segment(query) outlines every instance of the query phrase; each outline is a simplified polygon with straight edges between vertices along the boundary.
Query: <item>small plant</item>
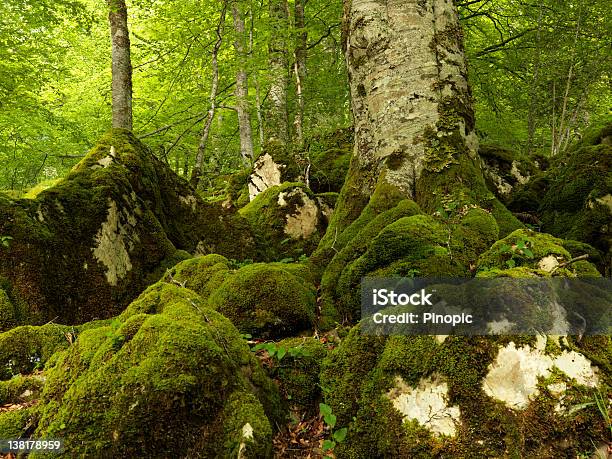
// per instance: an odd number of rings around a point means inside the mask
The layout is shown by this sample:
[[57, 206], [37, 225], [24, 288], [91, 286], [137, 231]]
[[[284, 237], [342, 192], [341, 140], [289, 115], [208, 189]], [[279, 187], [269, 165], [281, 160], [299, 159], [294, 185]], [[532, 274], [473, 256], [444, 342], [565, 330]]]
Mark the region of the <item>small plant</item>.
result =
[[514, 268], [516, 265], [518, 260], [522, 258], [533, 259], [534, 255], [532, 250], [533, 246], [533, 242], [527, 238], [519, 238], [514, 245], [511, 246], [507, 244], [502, 245], [500, 248], [500, 252], [504, 254], [510, 254], [510, 258], [505, 262], [508, 268]]
[[607, 397], [598, 389], [593, 393], [593, 401], [579, 404], [573, 406], [569, 408], [568, 413], [570, 415], [576, 412], [581, 410], [592, 406], [596, 406], [602, 417], [606, 427], [610, 432], [612, 436], [612, 419], [610, 416], [610, 412], [612, 408]]
[[[331, 433], [331, 438], [328, 438], [323, 441], [322, 449], [323, 453], [328, 453], [333, 452], [333, 450], [337, 445], [345, 440], [348, 430], [346, 427], [334, 430], [337, 420], [336, 416], [334, 415], [330, 406], [324, 403], [320, 403], [319, 406], [321, 415], [325, 424], [329, 429]], [[331, 459], [331, 456], [327, 455], [323, 459]]]
[[300, 346], [294, 347], [287, 347], [271, 342], [267, 343], [259, 343], [252, 348], [252, 352], [256, 352], [260, 350], [265, 350], [271, 358], [275, 358], [279, 363], [287, 354], [294, 358], [306, 357], [310, 355], [304, 348]]

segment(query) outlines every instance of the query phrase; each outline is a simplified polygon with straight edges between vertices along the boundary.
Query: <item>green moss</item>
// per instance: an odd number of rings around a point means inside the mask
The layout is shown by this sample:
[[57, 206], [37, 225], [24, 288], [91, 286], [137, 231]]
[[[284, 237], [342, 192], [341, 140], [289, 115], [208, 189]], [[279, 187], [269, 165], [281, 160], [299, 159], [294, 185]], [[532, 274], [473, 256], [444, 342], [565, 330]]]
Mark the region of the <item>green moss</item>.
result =
[[33, 414], [33, 408], [24, 409], [4, 412], [0, 413], [0, 437], [3, 439], [12, 439], [23, 438], [30, 419]]
[[7, 294], [4, 290], [0, 288], [0, 331], [8, 329], [12, 327], [16, 324], [16, 316], [17, 314], [14, 306], [10, 300]]
[[6, 380], [17, 374], [28, 374], [36, 368], [41, 367], [58, 350], [67, 348], [70, 344], [69, 337], [75, 332], [72, 327], [49, 324], [40, 327], [30, 326], [17, 327], [0, 334], [0, 380]]
[[250, 392], [234, 392], [227, 401], [221, 416], [223, 420], [223, 449], [220, 457], [232, 458], [236, 457], [255, 458], [267, 458], [272, 457], [272, 429], [259, 400]]
[[[269, 188], [260, 194], [238, 212], [248, 221], [253, 231], [256, 239], [258, 260], [271, 261], [289, 257], [298, 258], [304, 254], [308, 255], [315, 249], [324, 231], [325, 222], [312, 192], [304, 185], [300, 183], [283, 183], [283, 184]], [[314, 228], [311, 234], [303, 235], [291, 235], [287, 230], [289, 217], [314, 219]], [[305, 215], [301, 215], [304, 208]]]
[[243, 267], [226, 279], [208, 300], [208, 305], [229, 318], [240, 331], [261, 337], [284, 337], [312, 327], [315, 316], [315, 292], [313, 286], [308, 286], [304, 281], [284, 269], [264, 264], [254, 264]]
[[325, 269], [321, 282], [322, 298], [323, 305], [322, 310], [322, 319], [320, 324], [321, 328], [330, 328], [336, 322], [341, 321], [341, 316], [351, 316], [353, 311], [337, 311], [336, 307], [338, 298], [336, 292], [337, 283], [345, 267], [365, 253], [372, 240], [387, 226], [401, 218], [419, 214], [420, 210], [414, 202], [409, 200], [401, 200], [396, 206], [377, 215], [360, 229], [361, 223], [349, 228], [355, 233], [351, 240], [347, 242], [345, 246], [335, 254]]
[[11, 403], [21, 403], [30, 401], [36, 398], [42, 387], [43, 386], [44, 378], [39, 376], [26, 376], [18, 375], [6, 381], [0, 381], [0, 405], [3, 405]]
[[[499, 348], [513, 341], [519, 346], [533, 345], [534, 337], [447, 337], [442, 343], [429, 336], [393, 336], [388, 338], [360, 335], [356, 326], [347, 339], [326, 359], [322, 375], [322, 385], [327, 387], [325, 400], [338, 414], [338, 425], [348, 426], [348, 439], [336, 448], [335, 453], [340, 457], [358, 458], [365, 457], [504, 457], [510, 453], [514, 457], [543, 457], [543, 450], [554, 451], [553, 456], [570, 450], [574, 453], [583, 449], [592, 441], [596, 443], [605, 435], [601, 421], [589, 413], [561, 416], [553, 409], [558, 400], [543, 388], [525, 411], [512, 411], [502, 403], [485, 395], [482, 388], [483, 380], [496, 356]], [[390, 400], [432, 378], [444, 383], [448, 389], [446, 404], [460, 409], [461, 417], [454, 437], [436, 435], [415, 420], [404, 419]], [[577, 404], [590, 399], [588, 390], [561, 376], [568, 386], [564, 403]], [[607, 344], [599, 339], [597, 343], [590, 342], [593, 354], [604, 355]], [[559, 446], [558, 438], [569, 438], [568, 443]]]
[[110, 324], [82, 332], [73, 346], [55, 355], [46, 367], [47, 380], [37, 410], [39, 419], [34, 436], [63, 438], [71, 455], [89, 455], [111, 454], [120, 456], [186, 454], [194, 449], [207, 458], [224, 454], [224, 441], [239, 437], [246, 422], [250, 422], [259, 446], [269, 451], [271, 428], [268, 419], [279, 419], [280, 413], [266, 412], [262, 407], [279, 406], [278, 395], [269, 381], [262, 386], [262, 371], [245, 342], [230, 322], [218, 313], [207, 307], [200, 297], [189, 289], [161, 282], [150, 288], [118, 318]]
[[322, 362], [327, 353], [327, 347], [316, 338], [288, 338], [277, 343], [278, 347], [286, 349], [287, 353], [275, 366], [273, 370], [273, 376], [278, 380], [281, 393], [289, 405], [301, 411], [306, 410], [314, 411], [318, 406], [317, 402], [321, 395], [321, 389], [319, 383], [319, 375]]
[[106, 133], [84, 159], [62, 180], [39, 194], [36, 198], [14, 201], [0, 196], [0, 234], [13, 237], [8, 250], [0, 250], [0, 274], [10, 280], [15, 297], [21, 297], [27, 307], [27, 320], [31, 323], [44, 323], [52, 319], [62, 323], [82, 323], [101, 316], [107, 318], [119, 313], [149, 284], [159, 279], [165, 269], [190, 252], [205, 253], [216, 252], [238, 259], [254, 257], [254, 244], [248, 223], [234, 211], [224, 209], [220, 204], [204, 203], [184, 180], [179, 178], [130, 132], [118, 129]]
[[23, 196], [24, 199], [34, 199], [42, 192], [57, 185], [62, 179], [54, 179], [52, 180], [47, 180], [39, 183], [35, 186], [29, 189]]
[[217, 289], [230, 274], [229, 260], [220, 255], [212, 254], [207, 256], [191, 258], [177, 265], [166, 273], [163, 279], [167, 282], [172, 282], [190, 289], [196, 292], [203, 298], [208, 298], [213, 291]]
[[571, 257], [568, 251], [562, 247], [563, 241], [550, 235], [543, 233], [539, 233], [529, 230], [517, 230], [505, 238], [497, 242], [486, 252], [482, 255], [478, 261], [478, 271], [487, 270], [496, 268], [501, 269], [524, 266], [530, 268], [536, 268], [539, 261], [543, 258], [550, 255], [554, 256], [560, 261], [568, 261]]

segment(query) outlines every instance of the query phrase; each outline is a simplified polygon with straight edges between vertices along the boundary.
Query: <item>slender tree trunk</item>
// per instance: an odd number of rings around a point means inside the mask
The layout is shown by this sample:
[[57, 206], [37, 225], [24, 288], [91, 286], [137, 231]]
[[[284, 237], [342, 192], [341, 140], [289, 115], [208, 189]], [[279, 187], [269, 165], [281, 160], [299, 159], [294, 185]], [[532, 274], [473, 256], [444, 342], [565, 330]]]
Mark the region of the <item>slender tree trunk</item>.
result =
[[204, 157], [212, 124], [216, 113], [216, 101], [218, 90], [219, 77], [218, 60], [218, 55], [223, 39], [223, 32], [225, 21], [227, 5], [227, 1], [223, 1], [222, 10], [219, 22], [216, 31], [217, 38], [212, 51], [212, 82], [209, 103], [209, 108], [203, 129], [199, 144], [195, 163], [191, 173], [191, 177], [190, 182], [193, 187], [197, 189], [201, 179]]
[[305, 6], [306, 0], [295, 0], [295, 27], [299, 30], [294, 56], [295, 61], [294, 70], [296, 85], [297, 110], [294, 122], [295, 132], [298, 143], [301, 145], [303, 144], [303, 123], [305, 106], [303, 93], [307, 70], [306, 64], [307, 56], [307, 40], [308, 36], [305, 26]]
[[121, 128], [132, 130], [132, 69], [130, 53], [130, 43], [127, 13], [127, 9], [125, 0], [107, 0], [109, 8], [109, 20], [112, 45], [112, 126], [115, 128]]
[[424, 171], [433, 174], [447, 170], [467, 157], [476, 165], [477, 149], [471, 95], [468, 85], [466, 63], [462, 44], [463, 38], [455, 4], [445, 0], [390, 0], [386, 1], [360, 0], [345, 0], [344, 38], [352, 101], [355, 135], [355, 145], [350, 170], [326, 236], [320, 247], [330, 246], [338, 234], [357, 218], [377, 187], [383, 186], [423, 204], [434, 197], [421, 180]]
[[542, 48], [541, 37], [541, 33], [543, 14], [543, 5], [539, 9], [536, 39], [536, 46], [534, 66], [534, 73], [530, 90], [530, 102], [528, 114], [528, 130], [527, 153], [531, 154], [533, 150], [534, 146], [536, 115], [535, 117], [537, 102], [537, 88], [539, 83], [541, 54]]
[[287, 41], [286, 36], [288, 25], [288, 7], [287, 0], [270, 0], [269, 13], [272, 30], [272, 38], [269, 45], [269, 65], [271, 76], [271, 85], [269, 94], [270, 104], [267, 120], [268, 141], [276, 141], [285, 146], [289, 140], [287, 97], [288, 85], [288, 72]]
[[241, 156], [245, 165], [251, 165], [254, 159], [253, 142], [248, 95], [247, 57], [245, 47], [245, 26], [243, 13], [241, 12], [237, 0], [232, 4], [232, 10], [235, 30], [236, 34], [235, 48], [238, 59], [238, 69], [236, 79], [236, 88], [235, 92], [236, 102], [236, 107], [238, 119], [241, 151]]
[[[258, 123], [258, 129], [260, 148], [262, 148], [265, 142], [265, 136], [263, 116], [262, 111], [261, 90], [259, 80], [259, 71], [256, 71], [254, 77], [256, 97], [256, 111]], [[254, 50], [254, 25], [253, 6], [251, 1], [249, 12], [250, 27], [249, 34], [249, 55], [252, 55]]]

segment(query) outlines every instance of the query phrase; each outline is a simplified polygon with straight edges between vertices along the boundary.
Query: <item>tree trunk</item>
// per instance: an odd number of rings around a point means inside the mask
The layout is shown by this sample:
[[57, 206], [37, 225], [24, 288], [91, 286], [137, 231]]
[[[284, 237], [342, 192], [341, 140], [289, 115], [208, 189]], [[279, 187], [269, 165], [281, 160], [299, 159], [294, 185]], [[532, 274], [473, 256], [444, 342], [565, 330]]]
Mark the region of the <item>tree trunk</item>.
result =
[[194, 166], [192, 170], [190, 182], [193, 187], [197, 189], [200, 182], [205, 153], [212, 124], [216, 111], [216, 101], [218, 90], [219, 77], [218, 60], [218, 55], [223, 39], [223, 30], [226, 16], [227, 2], [223, 2], [222, 11], [216, 31], [217, 38], [212, 51], [212, 83], [209, 101], [210, 105], [201, 136]]
[[287, 0], [271, 0], [269, 13], [271, 22], [272, 36], [269, 46], [269, 65], [271, 77], [271, 85], [269, 94], [270, 102], [267, 119], [268, 141], [277, 141], [283, 145], [287, 144], [289, 139], [287, 102], [288, 80], [288, 65], [286, 36], [288, 25], [288, 9]]
[[241, 156], [245, 165], [251, 165], [254, 159], [253, 142], [248, 95], [247, 56], [245, 49], [245, 25], [243, 15], [239, 7], [238, 2], [234, 2], [232, 9], [234, 24], [236, 35], [235, 44], [235, 48], [238, 60], [238, 69], [236, 77], [236, 88], [235, 92], [236, 102], [236, 107], [238, 119], [241, 151]]
[[305, 0], [295, 0], [295, 26], [298, 31], [297, 41], [294, 56], [295, 59], [294, 70], [296, 85], [297, 110], [294, 122], [295, 132], [298, 143], [301, 145], [303, 144], [303, 122], [305, 105], [303, 93], [306, 76], [307, 40], [308, 36], [305, 26]]
[[109, 19], [112, 47], [112, 126], [115, 128], [121, 128], [132, 130], [132, 69], [130, 53], [130, 43], [127, 13], [127, 9], [125, 0], [107, 0], [109, 8]]
[[[471, 94], [467, 81], [467, 71], [457, 10], [452, 1], [390, 0], [386, 1], [358, 0], [344, 0], [345, 13], [343, 34], [350, 85], [355, 134], [355, 145], [350, 170], [327, 233], [320, 246], [323, 250], [332, 247], [346, 227], [359, 216], [376, 189], [384, 189], [385, 199], [392, 205], [390, 195], [414, 199], [426, 211], [434, 211], [446, 194], [458, 194], [462, 182], [470, 181], [479, 184], [479, 192], [486, 193], [477, 156], [477, 139], [475, 134]], [[473, 173], [475, 178], [466, 177], [466, 173]]]

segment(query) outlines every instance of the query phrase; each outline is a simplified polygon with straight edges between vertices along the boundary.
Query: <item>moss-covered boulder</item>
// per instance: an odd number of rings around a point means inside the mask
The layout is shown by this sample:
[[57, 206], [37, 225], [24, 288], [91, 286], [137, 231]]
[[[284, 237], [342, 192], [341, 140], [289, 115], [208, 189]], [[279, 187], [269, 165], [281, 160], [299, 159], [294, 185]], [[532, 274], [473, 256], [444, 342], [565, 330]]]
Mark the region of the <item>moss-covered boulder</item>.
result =
[[[419, 208], [411, 201], [404, 200], [392, 209], [381, 213], [364, 226], [356, 235], [332, 260], [323, 274], [322, 283], [324, 313], [334, 314], [334, 306], [341, 318], [360, 318], [360, 282], [363, 277], [432, 277], [469, 276], [475, 268], [478, 256], [496, 240], [499, 234], [499, 228], [495, 219], [490, 213], [476, 207], [459, 209], [454, 216], [437, 217], [419, 214]], [[324, 317], [329, 321], [332, 317]]]
[[172, 455], [195, 457], [271, 457], [272, 425], [282, 419], [279, 394], [274, 384], [268, 379], [237, 330], [227, 319], [212, 309], [193, 291], [170, 283], [160, 282], [147, 290], [111, 323], [85, 331], [65, 350], [54, 354], [45, 369], [46, 382], [40, 399], [33, 412], [34, 438], [64, 438], [66, 456], [86, 456], [155, 457]]
[[324, 363], [320, 384], [326, 388], [325, 399], [337, 417], [336, 427], [348, 427], [348, 438], [333, 450], [338, 457], [404, 457], [419, 458], [442, 457], [570, 457], [588, 451], [605, 439], [609, 429], [593, 401], [596, 394], [606, 398], [609, 394], [610, 337], [589, 337], [580, 342], [567, 338], [506, 337], [502, 338], [468, 337], [397, 336], [387, 337], [364, 335], [358, 325]]
[[[252, 173], [249, 175], [246, 186], [240, 186], [239, 191], [233, 191], [232, 195], [241, 198], [248, 191], [249, 200], [253, 200], [257, 195], [272, 187], [277, 186], [285, 182], [306, 182], [315, 193], [334, 192], [339, 192], [344, 182], [348, 169], [353, 147], [353, 128], [346, 128], [307, 139], [304, 145], [305, 149], [301, 149], [297, 146], [286, 146], [276, 142], [267, 143], [254, 165]], [[240, 183], [244, 183], [241, 175], [237, 177]], [[231, 187], [236, 189], [235, 185]]]
[[275, 363], [274, 367], [270, 370], [272, 377], [278, 381], [281, 394], [289, 405], [295, 410], [315, 412], [318, 408], [318, 401], [322, 394], [319, 382], [319, 375], [322, 362], [328, 352], [327, 346], [317, 339], [309, 337], [283, 339], [277, 343], [277, 348], [283, 350], [283, 357]]
[[166, 272], [163, 278], [164, 281], [188, 288], [199, 294], [202, 298], [207, 299], [223, 282], [232, 272], [230, 265], [230, 261], [226, 258], [217, 254], [211, 254], [209, 255], [192, 258], [184, 261], [176, 265]]
[[155, 158], [149, 149], [127, 131], [113, 130], [103, 137], [87, 156], [64, 179], [30, 199], [14, 200], [0, 194], [0, 236], [11, 236], [9, 246], [0, 248], [0, 274], [9, 280], [15, 293], [27, 303], [30, 323], [54, 319], [63, 323], [80, 323], [96, 318], [109, 317], [119, 312], [137, 296], [167, 260], [174, 260], [177, 250], [206, 254], [216, 252], [235, 258], [253, 257], [253, 243], [248, 224], [236, 212], [227, 211], [219, 204], [206, 203], [164, 163]]
[[223, 282], [208, 298], [208, 305], [230, 319], [241, 332], [264, 338], [277, 338], [290, 336], [313, 327], [315, 318], [316, 292], [312, 283], [286, 269], [280, 264], [255, 264], [244, 266], [228, 277]]
[[538, 171], [534, 163], [525, 156], [495, 145], [481, 144], [479, 148], [479, 155], [482, 161], [482, 169], [488, 189], [494, 193], [501, 200], [505, 202], [516, 186], [526, 183]]
[[597, 270], [589, 261], [583, 260], [573, 261], [572, 255], [566, 247], [571, 248], [577, 253], [588, 256], [587, 245], [567, 245], [566, 241], [544, 233], [539, 233], [529, 230], [518, 230], [492, 245], [490, 249], [482, 254], [478, 261], [477, 269], [480, 276], [484, 277], [497, 276], [501, 270], [512, 270], [508, 275], [515, 273], [515, 277], [520, 277], [522, 272], [526, 277], [529, 273], [539, 275], [548, 275], [552, 274], [572, 277], [588, 275], [600, 276]]
[[539, 218], [542, 230], [561, 238], [575, 240], [589, 244], [599, 250], [604, 256], [599, 266], [609, 271], [612, 258], [612, 190], [612, 146], [609, 141], [609, 133], [612, 125], [591, 133], [562, 156], [553, 158], [547, 171], [516, 190], [509, 204], [512, 210], [518, 212], [531, 212]]
[[267, 189], [239, 211], [240, 215], [246, 219], [250, 225], [256, 240], [258, 259], [270, 261], [286, 258], [298, 258], [303, 255], [309, 255], [317, 246], [321, 237], [325, 232], [327, 220], [323, 213], [323, 209], [318, 200], [306, 186], [300, 183], [285, 183]]

